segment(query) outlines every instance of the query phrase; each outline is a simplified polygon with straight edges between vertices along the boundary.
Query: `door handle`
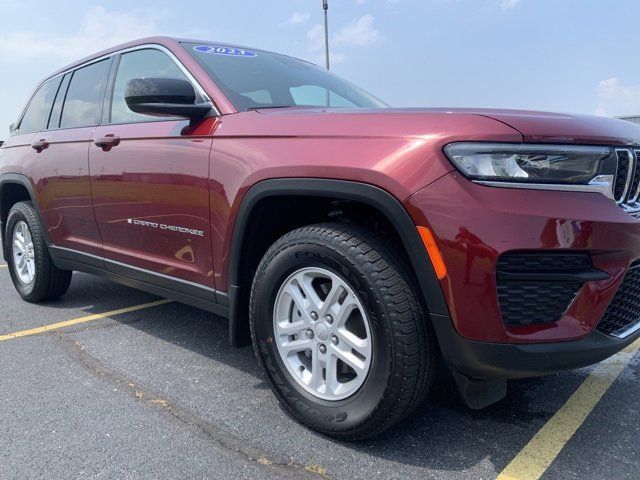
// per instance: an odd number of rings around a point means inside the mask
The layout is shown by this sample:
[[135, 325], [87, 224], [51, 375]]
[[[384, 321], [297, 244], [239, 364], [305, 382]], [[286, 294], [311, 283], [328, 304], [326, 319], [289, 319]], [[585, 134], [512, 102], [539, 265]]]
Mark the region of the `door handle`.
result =
[[31, 144], [31, 147], [39, 153], [41, 152], [49, 146], [49, 142], [43, 139], [36, 141]]
[[113, 147], [119, 145], [120, 141], [120, 137], [110, 134], [103, 137], [94, 139], [94, 144], [99, 147], [106, 151], [110, 150]]

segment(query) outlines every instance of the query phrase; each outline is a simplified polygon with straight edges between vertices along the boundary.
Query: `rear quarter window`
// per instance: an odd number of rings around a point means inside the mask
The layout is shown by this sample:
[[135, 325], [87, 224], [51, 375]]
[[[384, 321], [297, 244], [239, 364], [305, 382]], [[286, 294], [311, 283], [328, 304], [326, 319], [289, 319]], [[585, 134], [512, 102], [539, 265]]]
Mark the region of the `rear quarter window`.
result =
[[18, 129], [19, 133], [25, 133], [43, 130], [46, 128], [49, 117], [52, 107], [62, 77], [58, 77], [44, 83], [33, 96], [23, 116]]

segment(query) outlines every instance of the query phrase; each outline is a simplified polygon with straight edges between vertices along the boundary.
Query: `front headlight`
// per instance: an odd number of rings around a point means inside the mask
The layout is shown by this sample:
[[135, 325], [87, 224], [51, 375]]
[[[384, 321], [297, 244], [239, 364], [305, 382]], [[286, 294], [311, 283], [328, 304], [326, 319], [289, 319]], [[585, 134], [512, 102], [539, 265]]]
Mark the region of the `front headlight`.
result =
[[519, 144], [467, 143], [453, 143], [445, 147], [445, 153], [457, 168], [468, 178], [484, 183], [502, 182], [535, 184], [543, 188], [554, 189], [563, 186], [576, 186], [572, 189], [579, 190], [581, 185], [589, 187], [583, 190], [590, 191], [596, 189], [608, 196], [612, 196], [612, 189], [617, 166], [617, 161], [611, 148], [607, 147]]

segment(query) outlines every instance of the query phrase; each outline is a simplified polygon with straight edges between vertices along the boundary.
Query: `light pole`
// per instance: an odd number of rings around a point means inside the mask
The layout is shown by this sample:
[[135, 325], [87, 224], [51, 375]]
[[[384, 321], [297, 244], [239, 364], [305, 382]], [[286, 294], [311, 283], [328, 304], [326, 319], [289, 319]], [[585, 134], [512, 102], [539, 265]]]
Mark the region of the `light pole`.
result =
[[325, 51], [326, 69], [328, 70], [330, 69], [329, 52], [329, 44], [328, 21], [328, 0], [323, 0], [324, 20], [325, 45]]

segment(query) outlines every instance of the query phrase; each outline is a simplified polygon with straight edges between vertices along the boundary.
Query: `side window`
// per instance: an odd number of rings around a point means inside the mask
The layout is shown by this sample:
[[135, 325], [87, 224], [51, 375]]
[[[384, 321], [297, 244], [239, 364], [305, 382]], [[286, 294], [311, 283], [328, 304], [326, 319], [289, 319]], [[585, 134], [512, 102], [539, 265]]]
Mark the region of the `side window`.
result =
[[68, 128], [88, 126], [93, 126], [98, 124], [100, 119], [105, 87], [109, 71], [110, 63], [109, 59], [99, 62], [77, 70], [73, 74], [63, 107], [60, 125], [61, 128]]
[[163, 52], [153, 49], [145, 49], [124, 54], [121, 56], [115, 81], [111, 109], [111, 123], [132, 123], [157, 121], [158, 117], [135, 113], [128, 108], [124, 96], [127, 83], [133, 78], [153, 78], [164, 77], [188, 80], [184, 74], [171, 58]]
[[63, 104], [68, 87], [71, 76], [71, 74], [66, 74], [63, 79], [58, 90], [53, 106], [49, 120], [47, 128], [50, 129], [57, 129], [60, 124], [60, 118], [62, 111]]
[[62, 77], [58, 77], [43, 84], [33, 96], [25, 113], [20, 123], [19, 132], [24, 133], [42, 130], [46, 127], [51, 109]]

